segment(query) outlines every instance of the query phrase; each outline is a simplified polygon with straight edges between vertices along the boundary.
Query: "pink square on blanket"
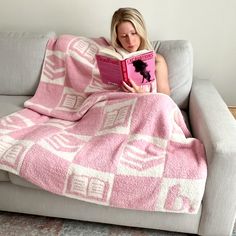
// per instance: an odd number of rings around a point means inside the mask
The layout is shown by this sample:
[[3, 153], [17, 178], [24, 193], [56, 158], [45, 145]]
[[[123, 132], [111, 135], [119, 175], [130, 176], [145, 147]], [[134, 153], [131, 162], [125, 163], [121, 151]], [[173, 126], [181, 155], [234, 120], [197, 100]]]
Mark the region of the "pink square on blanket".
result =
[[190, 139], [188, 143], [182, 143], [171, 141], [169, 143], [167, 153], [168, 153], [166, 161], [166, 165], [164, 175], [164, 177], [168, 178], [191, 179], [201, 179], [206, 178], [207, 170], [205, 159], [205, 153], [203, 145], [197, 140]]
[[110, 200], [110, 205], [115, 207], [133, 209], [141, 210], [154, 211], [156, 206], [157, 196], [159, 194], [160, 190], [161, 179], [159, 178], [145, 177], [123, 176], [120, 175], [115, 177], [112, 194]]
[[66, 78], [71, 78], [67, 80], [66, 81], [65, 86], [67, 86], [73, 88], [75, 91], [80, 92], [84, 92], [86, 87], [90, 84], [92, 80], [92, 76], [93, 68], [90, 64], [90, 66], [79, 61], [72, 57], [68, 57], [67, 59], [67, 63], [68, 67], [66, 71]]
[[84, 146], [77, 155], [74, 159], [74, 163], [78, 164], [85, 167], [91, 168], [105, 172], [115, 173], [117, 166], [119, 157], [121, 154], [123, 147], [123, 142], [124, 136], [115, 134], [109, 134], [102, 136], [94, 137], [86, 144]]
[[[4, 152], [0, 158], [0, 164], [6, 165], [7, 166], [11, 168], [16, 171], [19, 167], [21, 160], [24, 156], [25, 149], [26, 149], [24, 145], [20, 144], [14, 144]], [[2, 143], [4, 142], [0, 143], [5, 146], [9, 146], [9, 143]]]
[[79, 122], [75, 122], [73, 126], [73, 127], [67, 129], [67, 131], [76, 135], [78, 135], [76, 134], [85, 135], [94, 136], [97, 130], [99, 130], [100, 127], [103, 120], [103, 109], [99, 107], [93, 107], [93, 108], [88, 110], [87, 112]]
[[25, 157], [20, 171], [20, 175], [24, 178], [37, 185], [53, 193], [62, 194], [64, 187], [68, 169], [70, 164], [71, 163], [53, 154], [49, 151], [41, 147], [36, 144], [29, 150]]
[[[28, 105], [28, 102], [25, 103], [26, 107], [32, 107], [37, 111], [46, 110], [47, 112], [49, 107], [49, 110], [55, 108], [60, 100], [63, 92], [64, 87], [60, 85], [53, 84], [47, 83], [41, 81], [36, 92], [35, 96], [30, 99], [29, 102], [30, 102]], [[40, 104], [40, 106], [37, 106], [37, 104]], [[35, 103], [36, 104], [31, 104], [31, 103]]]
[[68, 47], [68, 44], [76, 37], [72, 35], [68, 35], [64, 34], [66, 35], [61, 35], [57, 38], [53, 39], [50, 39], [47, 46], [47, 49], [54, 51], [59, 51], [66, 52]]
[[[131, 130], [138, 130], [139, 134], [149, 135], [153, 133], [156, 137], [169, 139], [171, 128], [172, 121], [169, 112], [171, 110], [170, 106], [173, 104], [162, 98], [166, 98], [166, 95], [160, 94], [146, 94], [138, 98], [132, 117]], [[145, 99], [142, 97], [145, 96]], [[155, 117], [155, 119], [152, 118]]]

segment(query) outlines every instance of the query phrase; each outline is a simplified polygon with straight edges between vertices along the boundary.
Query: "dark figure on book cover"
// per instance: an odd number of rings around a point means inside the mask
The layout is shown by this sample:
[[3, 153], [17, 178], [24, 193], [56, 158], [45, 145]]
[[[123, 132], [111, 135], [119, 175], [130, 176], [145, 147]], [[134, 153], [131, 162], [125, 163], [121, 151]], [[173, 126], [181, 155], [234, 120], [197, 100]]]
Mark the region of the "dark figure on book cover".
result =
[[135, 71], [140, 73], [143, 77], [142, 84], [144, 81], [145, 78], [149, 83], [151, 80], [151, 76], [149, 71], [147, 71], [146, 67], [148, 66], [147, 63], [146, 63], [143, 61], [139, 59], [140, 60], [136, 60], [132, 62], [134, 67], [135, 67]]

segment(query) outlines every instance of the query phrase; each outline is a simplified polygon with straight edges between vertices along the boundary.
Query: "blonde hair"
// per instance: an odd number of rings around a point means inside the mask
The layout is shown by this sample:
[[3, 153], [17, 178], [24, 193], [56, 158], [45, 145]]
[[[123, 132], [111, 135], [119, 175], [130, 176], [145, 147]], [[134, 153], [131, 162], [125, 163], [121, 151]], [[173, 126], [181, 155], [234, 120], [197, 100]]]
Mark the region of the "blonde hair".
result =
[[131, 8], [119, 8], [119, 9], [115, 11], [112, 17], [111, 26], [111, 31], [110, 29], [111, 35], [111, 43], [113, 47], [120, 47], [121, 45], [118, 39], [117, 32], [117, 27], [118, 27], [120, 23], [129, 21], [134, 27], [138, 35], [140, 36], [141, 42], [140, 46], [138, 50], [147, 49], [152, 49], [151, 43], [150, 43], [148, 39], [147, 32], [144, 20], [141, 14], [137, 9]]

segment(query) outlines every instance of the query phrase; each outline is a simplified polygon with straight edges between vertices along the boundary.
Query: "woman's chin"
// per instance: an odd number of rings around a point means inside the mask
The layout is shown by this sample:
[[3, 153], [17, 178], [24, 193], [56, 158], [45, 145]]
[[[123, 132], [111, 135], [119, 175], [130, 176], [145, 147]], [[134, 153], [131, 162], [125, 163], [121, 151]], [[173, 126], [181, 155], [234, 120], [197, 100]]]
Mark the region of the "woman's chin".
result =
[[131, 52], [136, 52], [138, 50], [135, 48], [130, 48], [126, 49], [128, 52], [133, 53]]

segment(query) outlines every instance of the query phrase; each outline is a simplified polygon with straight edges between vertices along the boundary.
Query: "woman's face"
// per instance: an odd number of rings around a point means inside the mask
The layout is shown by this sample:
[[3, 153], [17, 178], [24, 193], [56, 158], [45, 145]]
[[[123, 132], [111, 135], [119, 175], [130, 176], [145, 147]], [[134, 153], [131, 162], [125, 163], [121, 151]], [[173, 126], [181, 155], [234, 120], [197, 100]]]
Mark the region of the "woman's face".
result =
[[129, 52], [134, 52], [138, 50], [140, 46], [141, 42], [141, 38], [140, 37], [137, 33], [136, 30], [131, 22], [126, 21], [121, 23], [120, 23], [117, 28], [117, 36], [120, 43], [123, 48]]

